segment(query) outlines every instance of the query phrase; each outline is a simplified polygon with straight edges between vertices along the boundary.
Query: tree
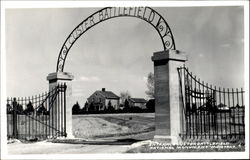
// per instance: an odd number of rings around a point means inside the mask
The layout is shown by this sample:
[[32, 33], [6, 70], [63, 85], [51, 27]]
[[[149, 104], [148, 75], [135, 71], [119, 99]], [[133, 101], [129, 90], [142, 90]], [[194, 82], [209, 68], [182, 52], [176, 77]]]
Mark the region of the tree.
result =
[[13, 109], [10, 104], [7, 104], [7, 108], [6, 106], [7, 110], [7, 114], [9, 114], [13, 113]]
[[131, 111], [130, 110], [130, 108], [129, 103], [127, 99], [125, 99], [124, 105], [124, 109], [123, 110], [127, 112]]
[[30, 100], [28, 104], [27, 103], [27, 108], [24, 110], [24, 114], [30, 114], [34, 112], [34, 108]]
[[46, 114], [46, 110], [47, 111], [43, 104], [38, 108], [37, 113], [39, 114], [37, 115], [42, 115]]
[[151, 72], [150, 72], [147, 77], [147, 83], [146, 83], [148, 90], [145, 91], [147, 92], [145, 92], [149, 98], [155, 98], [155, 96], [154, 89], [155, 91], [154, 86], [154, 74]]
[[82, 112], [87, 112], [88, 110], [89, 105], [87, 101], [86, 101], [83, 108], [82, 107]]
[[77, 103], [73, 105], [72, 110], [72, 114], [79, 114], [80, 112], [80, 106], [78, 102], [75, 102]]
[[18, 114], [22, 114], [23, 112], [23, 106], [21, 104], [17, 104], [17, 112]]
[[113, 112], [114, 110], [114, 106], [113, 108], [112, 104], [110, 100], [108, 103], [107, 111], [109, 112]]
[[129, 108], [129, 103], [127, 99], [126, 98], [125, 102], [124, 106], [125, 104], [125, 108]]
[[155, 112], [155, 99], [151, 99], [147, 101], [149, 102], [146, 103], [147, 110], [150, 112]]
[[126, 99], [127, 99], [131, 98], [131, 94], [127, 91], [123, 91], [120, 93], [121, 103], [124, 105]]

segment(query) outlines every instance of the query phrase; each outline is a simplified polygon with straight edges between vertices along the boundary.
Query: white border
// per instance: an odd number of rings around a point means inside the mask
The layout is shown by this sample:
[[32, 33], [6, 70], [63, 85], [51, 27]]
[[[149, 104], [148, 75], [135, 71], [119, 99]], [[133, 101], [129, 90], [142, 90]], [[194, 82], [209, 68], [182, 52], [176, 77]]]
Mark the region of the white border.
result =
[[246, 109], [245, 116], [245, 126], [246, 126], [245, 130], [246, 144], [246, 148], [245, 148], [248, 153], [248, 158], [250, 157], [249, 154], [249, 3], [245, 3], [248, 4], [244, 6], [244, 76], [245, 74], [244, 81], [246, 83], [244, 83], [245, 97], [245, 111]]
[[242, 5], [247, 6], [248, 2], [246, 1], [107, 1], [103, 0], [105, 1], [2, 1], [2, 3], [4, 7], [2, 8], [68, 8], [89, 7], [96, 7], [117, 6], [150, 6], [155, 7], [162, 6], [173, 7], [178, 6], [176, 7], [186, 6], [184, 7], [191, 6], [237, 6]]
[[[245, 97], [246, 111], [246, 115], [249, 115], [249, 47], [249, 5], [248, 1], [181, 1], [113, 1], [51, 1], [40, 1], [36, 2], [32, 1], [1, 1], [1, 106], [5, 106], [6, 94], [6, 63], [5, 40], [5, 9], [8, 8], [68, 8], [91, 7], [120, 6], [145, 6], [158, 7], [162, 6], [171, 7], [206, 6], [244, 6], [244, 45], [244, 60], [245, 66], [244, 70], [245, 74], [245, 90], [246, 92]], [[1, 107], [1, 146], [1, 158], [4, 159], [72, 159], [136, 159], [173, 159], [173, 158], [177, 159], [182, 158], [189, 159], [212, 158], [216, 159], [229, 157], [231, 159], [249, 158], [249, 116], [247, 116], [245, 121], [246, 125], [246, 152], [225, 152], [220, 153], [216, 152], [210, 153], [160, 153], [151, 154], [153, 153], [137, 154], [77, 154], [43, 155], [7, 155], [6, 144], [6, 129], [2, 129], [2, 128], [6, 128], [6, 124], [2, 122], [6, 122], [5, 107]]]
[[[0, 55], [1, 61], [1, 75], [0, 73], [1, 81], [1, 87], [0, 85], [1, 90], [0, 94], [1, 106], [5, 106], [3, 107], [1, 107], [1, 128], [1, 151], [1, 156], [5, 154], [6, 152], [6, 148], [7, 140], [5, 135], [7, 135], [6, 126], [7, 119], [6, 118], [6, 114], [3, 113], [6, 113], [6, 76], [6, 65], [5, 40], [5, 10], [1, 8], [1, 45], [1, 57]], [[2, 7], [2, 4], [1, 5]], [[6, 129], [3, 129], [4, 128]]]

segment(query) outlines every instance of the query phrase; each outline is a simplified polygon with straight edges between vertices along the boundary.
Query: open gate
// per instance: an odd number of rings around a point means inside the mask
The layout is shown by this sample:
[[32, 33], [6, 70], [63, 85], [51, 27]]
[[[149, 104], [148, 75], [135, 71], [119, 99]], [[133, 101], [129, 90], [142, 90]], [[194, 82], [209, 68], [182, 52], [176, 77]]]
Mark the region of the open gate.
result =
[[243, 89], [233, 89], [217, 88], [214, 86], [206, 84], [195, 76], [184, 66], [178, 69], [179, 74], [181, 82], [180, 82], [182, 90], [183, 110], [183, 128], [182, 137], [185, 139], [243, 139], [245, 138], [245, 124], [244, 120], [245, 116], [244, 93]]
[[56, 137], [66, 136], [66, 88], [67, 88], [66, 84], [59, 84], [48, 92], [34, 96], [30, 97], [14, 98], [7, 98], [7, 134], [8, 138], [13, 138], [31, 140], [39, 140]]

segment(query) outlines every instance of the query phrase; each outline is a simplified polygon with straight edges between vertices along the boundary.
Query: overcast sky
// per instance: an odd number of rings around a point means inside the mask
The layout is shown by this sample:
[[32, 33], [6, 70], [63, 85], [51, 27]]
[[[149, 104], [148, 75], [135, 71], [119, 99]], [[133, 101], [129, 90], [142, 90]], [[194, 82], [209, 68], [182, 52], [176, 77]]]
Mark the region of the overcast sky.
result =
[[[73, 93], [74, 99], [79, 101], [81, 106], [86, 100], [95, 90], [105, 88], [119, 95], [121, 91], [129, 91], [133, 97], [138, 97], [147, 98], [145, 93], [146, 87], [146, 77], [149, 72], [153, 72], [153, 65], [151, 58], [154, 52], [163, 50], [160, 38], [156, 30], [149, 24], [137, 18], [122, 17], [105, 21], [93, 27], [79, 38], [69, 52], [66, 62], [64, 71], [72, 73], [75, 77], [73, 83]], [[187, 65], [191, 71], [201, 79], [210, 84], [223, 87], [244, 87], [244, 35], [243, 30], [244, 24], [243, 7], [179, 7], [177, 8], [153, 8], [157, 11], [165, 18], [171, 29], [174, 37], [177, 49], [188, 54], [188, 60]], [[49, 73], [56, 71], [56, 64], [58, 55], [63, 43], [72, 30], [82, 21], [100, 8], [94, 8], [64, 9], [6, 9], [6, 34], [7, 96], [29, 96], [38, 94], [48, 90], [48, 82], [46, 78]]]

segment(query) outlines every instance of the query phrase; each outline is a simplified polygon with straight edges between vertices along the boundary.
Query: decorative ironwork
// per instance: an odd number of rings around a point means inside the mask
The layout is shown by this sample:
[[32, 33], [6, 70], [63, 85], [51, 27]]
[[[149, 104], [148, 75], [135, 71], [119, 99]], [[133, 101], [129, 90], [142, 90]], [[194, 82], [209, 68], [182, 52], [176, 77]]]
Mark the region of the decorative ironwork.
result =
[[244, 92], [242, 88], [234, 90], [233, 89], [217, 88], [214, 86], [206, 84], [195, 76], [184, 66], [179, 68], [178, 71], [181, 79], [183, 100], [184, 104], [183, 111], [184, 120], [183, 125], [183, 132], [182, 134], [183, 138], [200, 139], [245, 139], [245, 123], [244, 121], [245, 115]]
[[66, 84], [60, 84], [48, 92], [41, 95], [24, 98], [7, 98], [7, 134], [8, 138], [27, 139], [36, 139], [40, 140], [45, 139], [51, 137], [55, 137], [66, 136], [66, 120], [65, 116], [66, 112]]
[[87, 31], [94, 26], [100, 23], [101, 22], [114, 18], [121, 17], [133, 17], [141, 19], [147, 22], [153, 26], [155, 28], [159, 35], [161, 39], [163, 46], [164, 50], [173, 49], [175, 49], [175, 45], [174, 38], [170, 29], [166, 21], [158, 12], [153, 9], [149, 7], [106, 7], [94, 13], [88, 17], [77, 26], [69, 35], [65, 41], [60, 51], [57, 62], [57, 72], [63, 72], [64, 67], [66, 59], [67, 56], [69, 51], [78, 38]]

